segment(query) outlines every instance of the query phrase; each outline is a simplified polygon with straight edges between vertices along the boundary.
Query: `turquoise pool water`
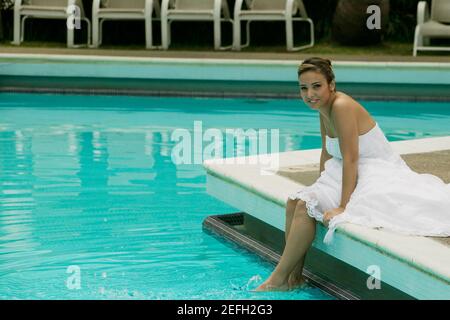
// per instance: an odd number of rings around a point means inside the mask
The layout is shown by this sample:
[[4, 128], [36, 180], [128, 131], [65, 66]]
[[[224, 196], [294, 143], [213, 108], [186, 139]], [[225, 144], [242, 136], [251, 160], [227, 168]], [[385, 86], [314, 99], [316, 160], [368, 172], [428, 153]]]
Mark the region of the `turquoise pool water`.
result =
[[[251, 291], [261, 278], [266, 278], [273, 269], [271, 265], [231, 244], [203, 232], [202, 221], [207, 215], [233, 212], [237, 210], [205, 194], [205, 173], [201, 165], [173, 165], [171, 151], [175, 143], [170, 139], [172, 130], [183, 128], [193, 131], [194, 121], [203, 121], [203, 128], [280, 129], [280, 151], [320, 147], [320, 139], [317, 115], [299, 101], [285, 100], [209, 99], [62, 95], [0, 94], [0, 299], [325, 299], [333, 298], [315, 288], [286, 293], [255, 293]], [[450, 103], [363, 102], [376, 119], [390, 140], [397, 140], [450, 135]]]

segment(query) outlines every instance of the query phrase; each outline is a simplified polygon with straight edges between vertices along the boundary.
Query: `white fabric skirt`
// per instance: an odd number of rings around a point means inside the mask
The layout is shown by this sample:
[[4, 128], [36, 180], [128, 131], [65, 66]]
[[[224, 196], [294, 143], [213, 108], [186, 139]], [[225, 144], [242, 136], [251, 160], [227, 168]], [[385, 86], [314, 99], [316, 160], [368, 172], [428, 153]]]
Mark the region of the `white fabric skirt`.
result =
[[[343, 213], [334, 217], [329, 224], [329, 229], [324, 239], [324, 243], [330, 243], [335, 229], [341, 223], [348, 222], [373, 228], [381, 228], [408, 235], [433, 236], [450, 237], [450, 185], [445, 184], [439, 177], [429, 174], [420, 174], [413, 171], [402, 161], [390, 162], [382, 159], [366, 158], [359, 158], [357, 185]], [[323, 222], [323, 213], [327, 210], [338, 207], [341, 199], [342, 179], [342, 160], [333, 157], [325, 163], [325, 169], [315, 183], [289, 196], [290, 200], [300, 199], [306, 202], [307, 211], [309, 215], [319, 221]]]

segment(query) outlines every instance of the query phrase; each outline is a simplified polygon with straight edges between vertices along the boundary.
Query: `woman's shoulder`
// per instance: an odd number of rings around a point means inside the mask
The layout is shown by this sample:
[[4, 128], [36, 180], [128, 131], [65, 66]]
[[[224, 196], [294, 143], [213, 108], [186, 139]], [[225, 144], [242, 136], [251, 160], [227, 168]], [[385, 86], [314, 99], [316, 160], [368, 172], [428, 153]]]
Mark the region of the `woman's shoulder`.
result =
[[336, 97], [334, 100], [332, 104], [331, 113], [334, 114], [345, 113], [354, 112], [356, 113], [359, 107], [362, 107], [359, 103], [350, 96], [342, 92], [338, 92], [336, 93]]
[[359, 135], [363, 134], [372, 128], [376, 124], [375, 120], [371, 117], [369, 113], [360, 103], [355, 100], [350, 96], [344, 93], [339, 93], [333, 103], [331, 113], [331, 117], [336, 127], [340, 124], [348, 124], [351, 118], [357, 123], [357, 126], [359, 129]]
[[337, 93], [336, 91], [336, 97], [334, 101], [333, 102], [333, 107], [350, 107], [353, 105], [360, 105], [354, 98], [347, 94], [343, 92], [338, 91]]

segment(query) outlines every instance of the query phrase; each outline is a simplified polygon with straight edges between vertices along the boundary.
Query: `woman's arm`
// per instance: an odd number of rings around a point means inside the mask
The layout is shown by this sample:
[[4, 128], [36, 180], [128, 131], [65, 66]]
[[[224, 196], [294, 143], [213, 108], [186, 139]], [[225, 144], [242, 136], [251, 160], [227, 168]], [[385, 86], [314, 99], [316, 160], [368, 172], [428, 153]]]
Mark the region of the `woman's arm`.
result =
[[324, 165], [326, 161], [332, 158], [332, 156], [327, 152], [326, 147], [326, 132], [325, 127], [323, 121], [322, 115], [320, 115], [320, 127], [322, 142], [322, 147], [320, 159], [320, 174], [323, 170], [324, 172]]
[[330, 156], [326, 150], [322, 150], [321, 152], [320, 161], [320, 173], [325, 170], [325, 162], [333, 157], [331, 156]]
[[339, 140], [340, 149], [343, 160], [342, 185], [342, 192], [340, 206], [338, 207], [345, 209], [346, 206], [357, 184], [359, 149], [359, 135], [356, 116], [352, 108], [339, 102], [339, 104], [334, 104], [333, 109], [332, 116]]

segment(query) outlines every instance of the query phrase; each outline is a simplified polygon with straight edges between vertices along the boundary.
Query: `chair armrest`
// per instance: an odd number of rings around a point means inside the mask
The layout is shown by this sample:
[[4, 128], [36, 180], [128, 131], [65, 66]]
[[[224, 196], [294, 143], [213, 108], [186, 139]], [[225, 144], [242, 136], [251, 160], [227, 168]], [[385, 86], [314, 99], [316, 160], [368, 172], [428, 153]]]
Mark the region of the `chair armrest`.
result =
[[251, 9], [252, 8], [253, 0], [245, 0], [246, 7], [247, 9]]
[[307, 12], [304, 5], [303, 0], [295, 0], [296, 6], [296, 8], [299, 12], [301, 17], [304, 18], [308, 18]]
[[[242, 10], [242, 5], [244, 0], [236, 0], [234, 8], [234, 17], [235, 19], [239, 17]], [[249, 0], [245, 0], [247, 1]]]
[[419, 1], [417, 7], [417, 25], [423, 24], [424, 23], [429, 20], [430, 16], [430, 15], [427, 2], [423, 1]]
[[92, 19], [93, 21], [97, 19], [98, 19], [98, 17], [99, 11], [103, 1], [101, 0], [93, 0], [92, 7]]
[[296, 15], [297, 9], [298, 1], [296, 0], [287, 0], [286, 3], [285, 9], [285, 13], [287, 17], [292, 17], [295, 13]]
[[[144, 8], [145, 12], [145, 16], [148, 17], [152, 17], [153, 15], [154, 6], [154, 2], [156, 2], [159, 0], [145, 0], [145, 6]], [[159, 12], [157, 11], [156, 10], [156, 14], [157, 18], [159, 16]]]
[[20, 8], [22, 5], [22, 0], [15, 0], [14, 5], [14, 9], [16, 10], [20, 10]]
[[167, 20], [169, 7], [173, 4], [173, 1], [169, 0], [162, 0], [161, 7], [161, 13], [160, 11], [161, 16], [161, 20]]
[[218, 6], [219, 14], [219, 18], [222, 11], [225, 19], [231, 19], [228, 4], [226, 0], [215, 0], [214, 5], [214, 10], [216, 11]]
[[153, 0], [153, 9], [155, 12], [155, 16], [158, 18], [160, 18], [161, 9], [160, 5], [160, 1], [158, 0]]
[[79, 8], [80, 12], [79, 11], [80, 17], [80, 18], [84, 18], [85, 17], [85, 13], [83, 5], [82, 0], [67, 0], [67, 11], [68, 15], [70, 11], [74, 6], [78, 8]]

